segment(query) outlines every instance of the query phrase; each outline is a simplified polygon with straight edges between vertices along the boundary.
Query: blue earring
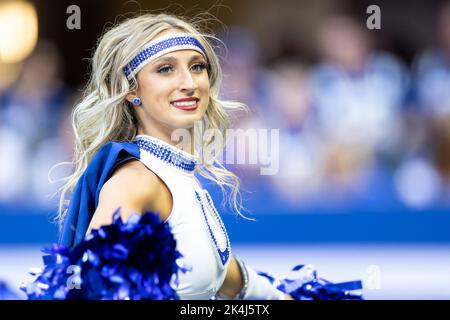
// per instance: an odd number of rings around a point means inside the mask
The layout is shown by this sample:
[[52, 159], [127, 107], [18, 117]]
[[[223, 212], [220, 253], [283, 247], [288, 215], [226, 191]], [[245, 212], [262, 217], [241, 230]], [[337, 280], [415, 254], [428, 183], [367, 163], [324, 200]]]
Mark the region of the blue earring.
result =
[[139, 97], [135, 97], [133, 100], [133, 104], [136, 106], [139, 106], [141, 103], [141, 99]]

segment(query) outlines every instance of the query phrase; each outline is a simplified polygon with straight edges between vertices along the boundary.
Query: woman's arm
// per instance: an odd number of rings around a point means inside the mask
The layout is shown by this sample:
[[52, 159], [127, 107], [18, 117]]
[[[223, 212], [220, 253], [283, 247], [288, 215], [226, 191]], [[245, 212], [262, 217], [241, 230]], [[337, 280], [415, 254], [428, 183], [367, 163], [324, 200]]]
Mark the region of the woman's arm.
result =
[[[226, 299], [233, 299], [240, 295], [244, 287], [244, 276], [240, 266], [236, 259], [232, 256], [227, 268], [227, 273], [224, 281], [221, 288], [218, 293], [219, 297]], [[282, 292], [273, 287], [269, 283], [266, 278], [255, 274], [253, 270], [250, 270], [253, 272], [247, 281], [252, 281], [251, 286], [261, 293], [261, 296], [257, 297], [248, 297], [251, 299], [261, 299], [268, 298], [273, 299], [276, 297], [286, 300], [294, 300], [290, 295], [281, 293]]]
[[113, 213], [120, 207], [120, 215], [123, 221], [126, 221], [130, 214], [134, 212], [141, 214], [145, 211], [154, 209], [153, 205], [159, 191], [159, 185], [157, 176], [137, 160], [131, 160], [122, 165], [114, 172], [112, 176], [103, 186], [100, 192], [98, 205], [88, 228], [87, 233], [88, 235], [92, 229], [97, 229], [104, 225], [108, 225], [112, 223]]
[[242, 289], [244, 284], [243, 277], [237, 262], [235, 258], [231, 255], [231, 259], [227, 267], [226, 276], [222, 286], [219, 291], [219, 295], [227, 298], [231, 299], [238, 295]]

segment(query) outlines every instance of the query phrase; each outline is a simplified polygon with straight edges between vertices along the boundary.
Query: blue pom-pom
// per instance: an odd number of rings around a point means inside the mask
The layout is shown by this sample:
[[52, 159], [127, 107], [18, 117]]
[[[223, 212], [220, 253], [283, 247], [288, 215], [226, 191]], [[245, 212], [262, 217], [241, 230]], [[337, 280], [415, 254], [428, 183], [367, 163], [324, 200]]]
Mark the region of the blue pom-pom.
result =
[[37, 278], [33, 283], [22, 286], [29, 299], [50, 300], [56, 299], [61, 300], [83, 299], [108, 300], [162, 300], [179, 298], [174, 288], [178, 283], [178, 271], [187, 272], [188, 268], [181, 263], [182, 256], [176, 249], [176, 243], [169, 225], [160, 221], [159, 215], [152, 212], [146, 212], [141, 216], [133, 213], [125, 223], [121, 221], [118, 209], [113, 215], [113, 223], [95, 230], [76, 246], [70, 249], [56, 244], [43, 250], [45, 267], [40, 273], [36, 273]]
[[362, 289], [362, 282], [358, 280], [349, 282], [339, 283], [333, 283], [317, 276], [317, 272], [311, 265], [299, 265], [294, 267], [288, 276], [283, 278], [277, 277], [263, 272], [259, 272], [259, 275], [266, 277], [275, 287], [285, 293], [290, 295], [296, 300], [363, 300], [362, 294], [353, 292], [351, 291]]

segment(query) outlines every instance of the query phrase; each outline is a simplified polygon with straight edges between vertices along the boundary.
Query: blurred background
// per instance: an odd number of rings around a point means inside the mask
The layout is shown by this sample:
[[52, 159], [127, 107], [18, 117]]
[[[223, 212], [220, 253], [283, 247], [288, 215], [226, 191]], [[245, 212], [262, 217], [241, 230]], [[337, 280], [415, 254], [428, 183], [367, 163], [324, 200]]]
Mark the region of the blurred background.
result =
[[[191, 16], [207, 10], [222, 22], [211, 21], [208, 26], [226, 44], [226, 50], [219, 48], [224, 74], [222, 97], [247, 103], [252, 112], [235, 118], [234, 128], [279, 129], [279, 171], [273, 175], [261, 175], [259, 165], [230, 165], [242, 180], [244, 204], [257, 223], [237, 218], [224, 208], [222, 212], [233, 246], [234, 254], [241, 256], [257, 269], [282, 274], [298, 263], [311, 263], [319, 269], [319, 275], [334, 281], [364, 280], [366, 299], [450, 299], [450, 1], [376, 1], [380, 11], [380, 29], [369, 30], [366, 23], [373, 12], [366, 12], [372, 1], [341, 0], [291, 1], [158, 1], [42, 1], [0, 0], [0, 299], [2, 287], [8, 286], [16, 298], [25, 298], [18, 290], [20, 283], [27, 280], [28, 268], [42, 266], [40, 248], [57, 240], [57, 229], [52, 220], [57, 211], [58, 196], [51, 197], [63, 183], [48, 183], [48, 172], [54, 164], [72, 159], [72, 132], [69, 116], [89, 76], [89, 59], [101, 34], [121, 16], [142, 10], [156, 10]], [[78, 6], [81, 16], [79, 29], [69, 30], [66, 22], [74, 12], [67, 9], [72, 5]], [[72, 166], [59, 166], [49, 177], [56, 180], [69, 174]], [[221, 193], [208, 184], [219, 206]]]

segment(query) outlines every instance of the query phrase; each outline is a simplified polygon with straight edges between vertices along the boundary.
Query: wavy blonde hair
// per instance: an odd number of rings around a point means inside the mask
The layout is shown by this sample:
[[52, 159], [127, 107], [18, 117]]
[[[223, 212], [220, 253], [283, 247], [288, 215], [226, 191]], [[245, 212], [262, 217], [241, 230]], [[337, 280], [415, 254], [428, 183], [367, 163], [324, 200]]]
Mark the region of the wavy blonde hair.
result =
[[[110, 141], [132, 141], [137, 133], [137, 119], [133, 108], [125, 98], [131, 92], [137, 89], [137, 83], [136, 76], [129, 81], [123, 73], [123, 68], [132, 58], [138, 54], [149, 41], [159, 33], [167, 29], [176, 28], [195, 35], [204, 47], [209, 65], [210, 97], [208, 106], [202, 121], [202, 128], [220, 130], [222, 137], [226, 137], [225, 133], [230, 126], [230, 120], [228, 111], [248, 109], [243, 103], [232, 101], [223, 101], [219, 99], [222, 75], [219, 59], [210, 40], [219, 40], [213, 36], [203, 33], [200, 24], [203, 19], [190, 20], [163, 13], [155, 14], [147, 13], [126, 20], [107, 30], [99, 40], [96, 50], [91, 61], [91, 76], [88, 82], [81, 100], [72, 111], [71, 118], [75, 139], [73, 164], [75, 168], [73, 174], [65, 178], [66, 182], [60, 190], [59, 210], [56, 219], [61, 227], [66, 215], [70, 200], [66, 200], [68, 191], [73, 192], [78, 181], [96, 152], [106, 143]], [[202, 156], [200, 164], [196, 170], [204, 177], [217, 183], [224, 193], [226, 188], [231, 190], [228, 199], [235, 211], [241, 215], [242, 202], [239, 190], [240, 186], [239, 178], [220, 163], [216, 157], [213, 161], [204, 159], [205, 154], [201, 152]], [[213, 142], [201, 142], [204, 150]]]

